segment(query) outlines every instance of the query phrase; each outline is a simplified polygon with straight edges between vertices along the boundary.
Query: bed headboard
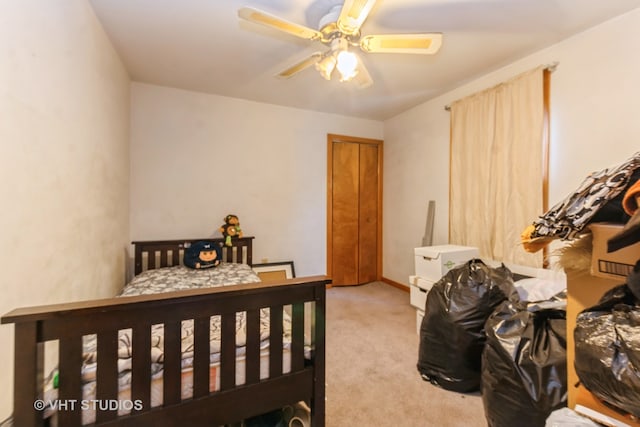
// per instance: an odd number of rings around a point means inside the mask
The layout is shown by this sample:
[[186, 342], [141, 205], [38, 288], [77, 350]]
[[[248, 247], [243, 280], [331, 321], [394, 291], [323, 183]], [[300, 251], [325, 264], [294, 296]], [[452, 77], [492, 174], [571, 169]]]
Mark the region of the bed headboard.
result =
[[254, 237], [232, 238], [232, 246], [225, 246], [223, 238], [212, 238], [190, 239], [155, 241], [135, 241], [131, 243], [134, 245], [134, 275], [137, 275], [146, 270], [172, 266], [182, 264], [184, 249], [188, 247], [191, 243], [199, 241], [208, 241], [216, 243], [222, 247], [222, 261], [232, 263], [241, 263], [252, 265], [252, 241]]

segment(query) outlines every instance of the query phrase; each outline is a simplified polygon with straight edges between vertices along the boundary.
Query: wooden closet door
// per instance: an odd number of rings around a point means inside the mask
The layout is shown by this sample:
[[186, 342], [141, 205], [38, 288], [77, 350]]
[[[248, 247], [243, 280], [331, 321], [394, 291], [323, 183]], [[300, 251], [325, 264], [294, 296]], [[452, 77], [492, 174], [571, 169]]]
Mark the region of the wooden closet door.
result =
[[334, 284], [338, 285], [358, 283], [358, 237], [359, 221], [358, 217], [359, 203], [359, 144], [336, 142], [333, 145], [333, 229], [332, 261], [333, 269], [332, 276]]
[[328, 273], [332, 277], [334, 285], [352, 285], [366, 283], [380, 279], [381, 271], [381, 229], [380, 225], [381, 211], [381, 141], [329, 135], [329, 154], [330, 160], [328, 205]]
[[377, 252], [378, 208], [378, 146], [371, 144], [360, 144], [359, 171], [359, 206], [358, 235], [358, 283], [366, 283], [377, 280]]

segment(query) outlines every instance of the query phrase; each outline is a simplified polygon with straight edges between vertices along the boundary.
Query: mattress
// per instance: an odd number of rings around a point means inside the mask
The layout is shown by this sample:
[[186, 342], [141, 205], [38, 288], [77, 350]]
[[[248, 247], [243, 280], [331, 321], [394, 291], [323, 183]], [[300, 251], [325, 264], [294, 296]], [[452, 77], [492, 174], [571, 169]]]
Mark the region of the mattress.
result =
[[[198, 270], [178, 266], [149, 270], [142, 273], [125, 286], [119, 296], [147, 295], [181, 290], [235, 285], [243, 283], [261, 282], [256, 273], [246, 264], [221, 263], [217, 268]], [[160, 324], [151, 326], [151, 407], [162, 405], [163, 383], [162, 379], [164, 355], [164, 325]], [[125, 329], [118, 332], [118, 402], [130, 402], [131, 390], [132, 343], [133, 339], [131, 329]], [[193, 350], [194, 341], [193, 320], [183, 320], [181, 324], [182, 377], [181, 382], [181, 395], [184, 400], [193, 396]], [[83, 391], [82, 400], [87, 401], [94, 401], [96, 396], [97, 346], [97, 335], [88, 335], [83, 338], [83, 362], [81, 374]], [[212, 316], [210, 320], [210, 391], [219, 390], [220, 345], [221, 321], [220, 316]], [[246, 312], [238, 312], [236, 316], [236, 386], [245, 383]], [[268, 378], [269, 352], [269, 330], [270, 314], [268, 308], [260, 310], [260, 379]], [[290, 372], [291, 319], [286, 310], [283, 314], [283, 373]], [[54, 386], [55, 371], [50, 376], [45, 388], [45, 402], [54, 402], [57, 397], [57, 390]], [[83, 408], [82, 423], [89, 424], [95, 422], [95, 411], [90, 404], [88, 409]], [[119, 415], [130, 413], [132, 404], [119, 407]], [[45, 418], [54, 415], [56, 411], [51, 404], [45, 410]], [[305, 348], [306, 357], [310, 356], [308, 344]]]
[[226, 286], [248, 283], [257, 283], [261, 280], [252, 268], [246, 264], [230, 263], [221, 263], [216, 268], [200, 269], [191, 269], [181, 265], [144, 271], [124, 287], [119, 296], [127, 296], [144, 295], [192, 289]]

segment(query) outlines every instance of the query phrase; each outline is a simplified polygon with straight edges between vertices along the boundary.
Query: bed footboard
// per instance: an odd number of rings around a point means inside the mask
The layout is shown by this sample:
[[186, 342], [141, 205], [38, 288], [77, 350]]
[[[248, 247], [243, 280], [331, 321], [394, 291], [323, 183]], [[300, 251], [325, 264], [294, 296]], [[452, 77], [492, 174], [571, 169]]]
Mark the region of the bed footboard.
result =
[[[43, 398], [44, 342], [57, 341], [59, 378], [58, 399], [58, 426], [82, 426], [82, 392], [81, 369], [83, 361], [83, 337], [89, 335], [97, 336], [96, 400], [103, 402], [118, 401], [118, 332], [130, 328], [132, 339], [131, 376], [131, 400], [137, 402], [130, 414], [118, 416], [117, 410], [93, 403], [96, 414], [96, 425], [115, 426], [215, 426], [234, 422], [302, 401], [310, 405], [312, 426], [324, 426], [325, 400], [325, 289], [330, 280], [323, 276], [293, 279], [281, 283], [251, 284], [201, 290], [191, 290], [146, 296], [128, 297], [17, 309], [2, 317], [1, 323], [15, 323], [14, 425], [23, 427], [42, 426], [44, 422], [39, 402]], [[283, 352], [270, 350], [268, 357], [268, 377], [260, 379], [260, 310], [269, 307], [269, 349], [283, 349], [283, 313], [290, 310], [291, 324], [290, 371], [283, 373]], [[151, 408], [151, 326], [164, 325], [164, 367], [162, 379], [162, 405]], [[181, 398], [181, 322], [193, 319], [193, 395], [187, 399]], [[219, 316], [221, 328], [219, 378], [219, 388], [211, 392], [209, 325], [211, 316]], [[244, 312], [246, 317], [246, 345], [244, 384], [236, 385], [236, 313]], [[312, 332], [310, 357], [305, 356], [305, 330]]]

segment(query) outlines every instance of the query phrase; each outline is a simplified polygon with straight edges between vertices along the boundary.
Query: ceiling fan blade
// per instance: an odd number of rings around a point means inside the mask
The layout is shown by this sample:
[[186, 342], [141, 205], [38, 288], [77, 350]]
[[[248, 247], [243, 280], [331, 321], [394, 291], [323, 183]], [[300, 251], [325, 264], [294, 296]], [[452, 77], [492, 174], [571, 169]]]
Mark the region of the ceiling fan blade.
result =
[[337, 21], [337, 25], [341, 32], [350, 35], [356, 34], [368, 16], [376, 0], [346, 0], [344, 3]]
[[316, 52], [308, 57], [277, 74], [277, 77], [284, 78], [289, 78], [303, 70], [313, 65], [321, 59], [323, 55], [321, 52]]
[[256, 9], [248, 7], [243, 7], [238, 10], [238, 16], [243, 19], [285, 32], [304, 39], [314, 40], [319, 39], [323, 36], [320, 32], [302, 25], [290, 22]]
[[367, 52], [378, 53], [399, 53], [422, 54], [434, 54], [440, 49], [442, 42], [442, 34], [438, 33], [424, 33], [420, 34], [400, 34], [378, 35], [369, 35], [362, 38], [360, 42], [361, 49]]
[[362, 61], [363, 60], [358, 60], [357, 73], [353, 78], [352, 81], [357, 85], [359, 89], [363, 89], [368, 87], [372, 85], [373, 81], [368, 71]]

